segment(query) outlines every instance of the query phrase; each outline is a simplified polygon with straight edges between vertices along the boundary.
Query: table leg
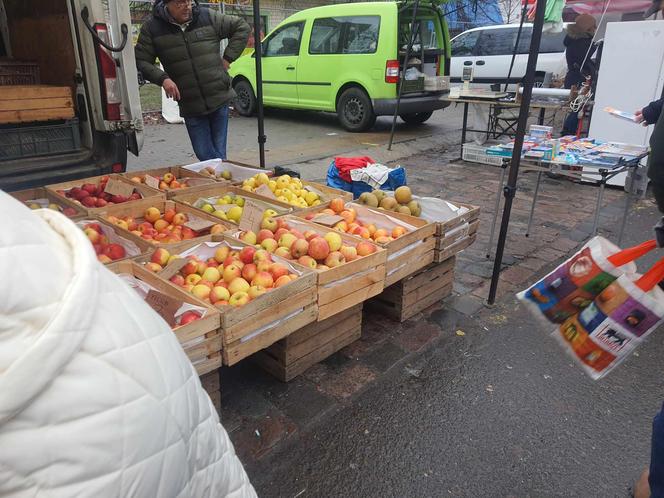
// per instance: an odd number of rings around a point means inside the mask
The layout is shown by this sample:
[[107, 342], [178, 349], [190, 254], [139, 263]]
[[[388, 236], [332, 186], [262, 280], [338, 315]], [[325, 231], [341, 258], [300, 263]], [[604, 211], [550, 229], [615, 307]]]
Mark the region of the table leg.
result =
[[469, 104], [466, 102], [464, 102], [463, 120], [462, 124], [461, 143], [461, 158], [463, 155], [463, 146], [466, 142], [466, 132], [467, 128], [468, 114]]
[[525, 236], [529, 237], [530, 232], [534, 215], [535, 207], [537, 201], [540, 185], [542, 173], [541, 171], [538, 171], [536, 185], [528, 221], [527, 230]]
[[[634, 185], [636, 174], [636, 169], [632, 174], [629, 191], [625, 193], [627, 194], [625, 201], [625, 206], [621, 223], [618, 240], [618, 245], [621, 246], [627, 219], [629, 214], [629, 210], [631, 205], [632, 196], [634, 191]], [[636, 167], [638, 169], [638, 163]]]
[[543, 125], [544, 124], [545, 114], [545, 108], [540, 108], [538, 119], [538, 123], [539, 125]]
[[598, 225], [601, 207], [603, 199], [605, 186], [606, 182], [606, 173], [602, 173], [602, 178], [599, 189], [598, 193], [596, 206], [592, 232], [593, 236], [597, 235]]
[[487, 251], [486, 255], [487, 259], [491, 259], [491, 254], [497, 221], [504, 181], [507, 169], [507, 164], [504, 160], [501, 170], [501, 173], [499, 185], [499, 188], [497, 192], [495, 201], [493, 218], [490, 232], [490, 236], [487, 247]]

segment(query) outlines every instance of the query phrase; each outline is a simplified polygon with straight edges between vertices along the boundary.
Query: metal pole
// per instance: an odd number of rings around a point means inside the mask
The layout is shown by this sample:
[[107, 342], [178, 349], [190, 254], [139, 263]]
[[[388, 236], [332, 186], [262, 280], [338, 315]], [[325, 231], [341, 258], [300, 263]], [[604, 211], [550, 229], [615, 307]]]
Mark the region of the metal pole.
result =
[[507, 164], [505, 160], [501, 166], [501, 173], [499, 183], [499, 187], [496, 193], [496, 199], [494, 208], [489, 240], [487, 245], [486, 258], [489, 259], [491, 258], [491, 251], [495, 234], [495, 230], [497, 222], [498, 213], [500, 208], [500, 204], [501, 198], [500, 194], [503, 188], [505, 175], [507, 170]]
[[263, 84], [262, 73], [262, 57], [261, 34], [260, 0], [253, 0], [254, 41], [255, 55], [256, 79], [256, 96], [258, 127], [258, 138], [260, 167], [265, 169], [265, 148], [266, 138], [264, 128]]
[[391, 130], [389, 142], [387, 150], [391, 152], [396, 124], [396, 122], [399, 110], [404, 80], [408, 62], [414, 41], [415, 35], [415, 23], [419, 4], [419, 0], [415, 0], [413, 7], [413, 13], [411, 23], [411, 32], [404, 59], [403, 68], [400, 79], [397, 99]]
[[604, 192], [607, 179], [607, 171], [601, 168], [600, 173], [602, 177], [598, 193], [595, 211], [595, 215], [593, 221], [593, 227], [592, 231], [594, 237], [597, 233], [599, 223], [599, 219], [601, 208], [603, 201]]
[[526, 73], [517, 129], [507, 185], [504, 189], [505, 201], [497, 248], [488, 300], [488, 304], [493, 304], [495, 300], [507, 235], [514, 196], [516, 195], [518, 173], [530, 106], [540, 43], [542, 34], [546, 4], [546, 0], [539, 0], [537, 3]]
[[532, 202], [528, 223], [527, 230], [525, 236], [529, 237], [533, 219], [534, 217], [534, 213], [539, 191], [542, 173], [542, 171], [538, 171], [537, 177], [537, 181]]
[[515, 59], [518, 48], [523, 26], [527, 13], [528, 1], [524, 5], [522, 12], [521, 17], [519, 28], [516, 39], [509, 70], [508, 72], [507, 79], [505, 86], [505, 92], [508, 90], [509, 80], [510, 79], [515, 61]]

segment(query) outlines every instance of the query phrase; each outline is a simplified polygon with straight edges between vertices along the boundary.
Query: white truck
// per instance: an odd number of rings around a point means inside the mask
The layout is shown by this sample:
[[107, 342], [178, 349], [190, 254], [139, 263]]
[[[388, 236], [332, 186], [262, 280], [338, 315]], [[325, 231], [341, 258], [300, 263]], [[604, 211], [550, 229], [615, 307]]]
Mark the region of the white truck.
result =
[[112, 0], [0, 0], [0, 105], [3, 91], [9, 94], [9, 85], [15, 84], [7, 70], [11, 71], [13, 61], [30, 61], [38, 70], [38, 84], [71, 88], [74, 111], [72, 118], [65, 121], [27, 118], [19, 122], [0, 119], [0, 189], [15, 190], [91, 176], [125, 171], [128, 150], [137, 155], [142, 146], [143, 121], [139, 97], [139, 87], [133, 47], [129, 2]]

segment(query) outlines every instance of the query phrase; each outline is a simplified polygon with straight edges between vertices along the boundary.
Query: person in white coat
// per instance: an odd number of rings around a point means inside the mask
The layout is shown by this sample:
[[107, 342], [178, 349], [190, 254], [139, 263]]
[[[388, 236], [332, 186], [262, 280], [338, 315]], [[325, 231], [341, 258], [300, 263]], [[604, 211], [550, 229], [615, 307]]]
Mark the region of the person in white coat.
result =
[[96, 256], [84, 233], [63, 215], [48, 209], [32, 211], [0, 190], [0, 422], [0, 497], [193, 497], [222, 497], [245, 498], [257, 496], [195, 371], [168, 325], [114, 274], [97, 262]]

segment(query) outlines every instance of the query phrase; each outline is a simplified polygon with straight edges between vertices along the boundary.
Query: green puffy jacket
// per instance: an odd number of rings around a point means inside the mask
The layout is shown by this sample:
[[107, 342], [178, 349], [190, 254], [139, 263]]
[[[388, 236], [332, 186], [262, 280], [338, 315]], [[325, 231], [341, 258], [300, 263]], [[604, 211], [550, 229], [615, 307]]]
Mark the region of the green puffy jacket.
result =
[[[181, 116], [185, 118], [204, 115], [215, 111], [236, 96], [231, 86], [231, 79], [223, 65], [220, 53], [220, 40], [230, 39], [222, 57], [230, 63], [240, 56], [246, 45], [251, 28], [242, 18], [223, 14], [194, 4], [191, 21], [184, 30], [171, 19], [163, 2], [159, 0], [155, 5], [152, 18], [142, 25], [135, 51], [138, 69], [146, 80], [161, 86], [168, 77], [178, 85], [181, 97], [179, 104]], [[157, 57], [164, 68], [163, 72], [156, 64]]]

